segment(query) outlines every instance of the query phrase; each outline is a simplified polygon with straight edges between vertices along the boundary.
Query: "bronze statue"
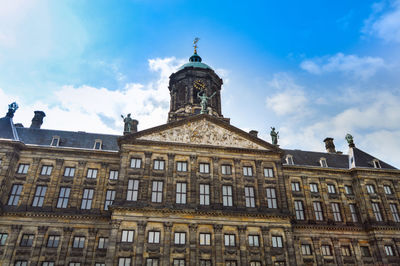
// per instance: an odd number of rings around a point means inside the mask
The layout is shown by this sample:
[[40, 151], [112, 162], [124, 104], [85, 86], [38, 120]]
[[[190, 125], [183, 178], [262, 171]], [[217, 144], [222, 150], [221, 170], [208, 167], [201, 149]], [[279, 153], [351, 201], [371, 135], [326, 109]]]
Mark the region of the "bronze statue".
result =
[[277, 145], [278, 144], [279, 132], [276, 132], [274, 127], [271, 127], [271, 129], [272, 129], [270, 133], [272, 141], [273, 146], [274, 145]]
[[346, 141], [348, 142], [349, 146], [354, 146], [353, 136], [351, 134], [347, 133], [345, 137]]
[[202, 114], [206, 114], [208, 113], [207, 108], [208, 100], [209, 100], [217, 93], [215, 92], [209, 97], [207, 96], [205, 91], [204, 90], [202, 95], [200, 95], [201, 90], [197, 95], [200, 99], [201, 100], [200, 104], [202, 108], [200, 113]]
[[8, 117], [13, 118], [14, 114], [18, 108], [19, 107], [17, 103], [15, 102], [14, 102], [8, 105], [9, 110], [8, 108], [8, 113], [5, 115]]
[[123, 115], [120, 116], [123, 118], [124, 124], [124, 133], [130, 133], [132, 130], [133, 118], [132, 120], [131, 115], [130, 113], [125, 117], [125, 119]]

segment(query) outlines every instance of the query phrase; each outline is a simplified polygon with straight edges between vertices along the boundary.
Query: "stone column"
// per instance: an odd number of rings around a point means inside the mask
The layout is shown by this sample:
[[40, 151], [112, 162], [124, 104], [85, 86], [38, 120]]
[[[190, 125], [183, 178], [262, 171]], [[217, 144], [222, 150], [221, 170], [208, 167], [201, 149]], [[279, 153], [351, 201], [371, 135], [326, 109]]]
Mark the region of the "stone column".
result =
[[240, 264], [243, 266], [247, 265], [248, 263], [247, 254], [246, 235], [247, 226], [243, 225], [239, 225], [241, 226], [237, 226], [239, 234], [239, 246], [240, 260]]
[[197, 231], [198, 225], [193, 223], [189, 225], [190, 235], [189, 235], [190, 253], [190, 261], [189, 265], [197, 265]]
[[85, 265], [90, 265], [94, 257], [96, 246], [96, 236], [99, 230], [96, 228], [89, 228], [89, 232], [88, 243], [86, 252]]
[[170, 260], [171, 246], [172, 245], [171, 240], [172, 229], [173, 223], [171, 222], [164, 222], [164, 243], [163, 254], [161, 259], [162, 263], [162, 265], [168, 265], [170, 264]]
[[9, 243], [8, 244], [5, 251], [5, 255], [3, 261], [4, 265], [14, 265], [10, 262], [12, 262], [12, 259], [15, 248], [17, 246], [17, 242], [19, 238], [19, 235], [23, 227], [22, 225], [11, 225], [11, 233], [7, 241]]
[[260, 160], [256, 160], [256, 167], [255, 171], [257, 183], [257, 188], [254, 189], [258, 191], [257, 195], [258, 193], [256, 200], [260, 203], [258, 204], [257, 204], [259, 208], [263, 209], [267, 207], [266, 196], [266, 192], [264, 188], [264, 178], [262, 166], [262, 161]]
[[196, 196], [197, 176], [197, 169], [198, 169], [197, 165], [197, 161], [198, 157], [195, 155], [191, 155], [190, 158], [190, 170], [191, 168], [190, 175], [190, 184], [188, 187], [189, 192], [189, 196], [187, 200], [188, 205], [191, 206], [195, 207], [196, 205]]
[[121, 224], [121, 220], [112, 220], [111, 223], [111, 228], [109, 237], [107, 253], [106, 258], [106, 265], [112, 265], [114, 264], [114, 260], [117, 250], [117, 243], [118, 239], [117, 238], [119, 230]]
[[234, 179], [232, 183], [233, 195], [233, 206], [236, 206], [236, 208], [245, 208], [244, 186], [242, 171], [241, 166], [240, 159], [234, 159], [234, 166], [235, 172]]
[[220, 173], [219, 168], [220, 170], [219, 161], [220, 159], [217, 157], [213, 157], [213, 175], [211, 176], [210, 191], [210, 204], [211, 206], [215, 206], [215, 203], [219, 203], [220, 202], [219, 197], [220, 199], [220, 183], [219, 179]]
[[271, 264], [272, 266], [271, 251], [271, 247], [270, 238], [271, 240], [269, 233], [270, 229], [268, 227], [264, 226], [262, 226], [261, 229], [263, 241], [264, 249], [264, 258], [266, 265], [270, 266]]
[[140, 185], [139, 189], [141, 193], [140, 193], [142, 197], [142, 201], [145, 205], [150, 204], [151, 204], [151, 188], [152, 184], [150, 178], [149, 179], [151, 172], [151, 159], [152, 153], [150, 152], [145, 152], [144, 170], [143, 171], [144, 175], [142, 180], [140, 180]]
[[143, 261], [144, 246], [145, 240], [145, 235], [147, 222], [145, 221], [138, 221], [137, 223], [137, 227], [138, 235], [136, 243], [136, 264], [134, 265], [140, 266], [144, 264]]
[[342, 259], [340, 247], [338, 238], [332, 238], [333, 247], [335, 259], [336, 259], [336, 263], [339, 265], [343, 265], [343, 261]]
[[[168, 153], [168, 158], [167, 167], [166, 186], [165, 184], [166, 190], [166, 197], [165, 202], [166, 206], [170, 207], [170, 209], [175, 202], [174, 191], [175, 191], [174, 184], [173, 179], [174, 181], [174, 166], [175, 168], [174, 162], [175, 154]], [[190, 191], [189, 193], [189, 197], [191, 195]]]
[[291, 229], [292, 228], [285, 228], [284, 230], [286, 238], [289, 263], [289, 265], [296, 265], [296, 257], [293, 240], [293, 233]]
[[36, 244], [31, 254], [32, 258], [32, 262], [34, 261], [38, 262], [37, 263], [38, 266], [40, 261], [40, 256], [42, 248], [45, 243], [44, 241], [45, 235], [49, 227], [47, 226], [39, 226], [38, 229], [38, 233], [36, 237]]
[[63, 228], [64, 234], [62, 240], [59, 258], [59, 262], [58, 265], [65, 265], [66, 262], [65, 261], [67, 257], [69, 249], [69, 245], [71, 238], [72, 233], [74, 229], [75, 228], [69, 227], [65, 227]]
[[223, 225], [219, 224], [214, 224], [213, 226], [214, 230], [215, 248], [213, 249], [215, 253], [215, 265], [218, 266], [223, 266], [223, 261], [224, 263], [222, 251], [223, 242], [223, 238], [222, 233]]
[[354, 254], [354, 258], [355, 258], [357, 262], [356, 264], [361, 265], [362, 265], [362, 259], [359, 246], [358, 244], [358, 240], [356, 239], [352, 239], [351, 242], [353, 248]]
[[320, 243], [319, 244], [320, 238], [318, 237], [311, 237], [313, 245], [313, 248], [315, 255], [317, 263], [317, 265], [323, 265], [323, 258], [321, 254]]

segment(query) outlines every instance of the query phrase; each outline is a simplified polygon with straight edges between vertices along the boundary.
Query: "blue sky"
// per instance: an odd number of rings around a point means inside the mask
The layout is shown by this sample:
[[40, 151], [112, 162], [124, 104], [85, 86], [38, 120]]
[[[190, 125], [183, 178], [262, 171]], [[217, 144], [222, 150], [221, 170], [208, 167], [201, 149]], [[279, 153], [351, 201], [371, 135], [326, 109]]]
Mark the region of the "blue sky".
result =
[[34, 110], [44, 110], [47, 114], [43, 127], [47, 128], [118, 134], [123, 131], [120, 114], [132, 113], [139, 121], [139, 130], [165, 123], [169, 106], [168, 78], [193, 52], [192, 39], [200, 36], [199, 54], [224, 80], [222, 99], [224, 116], [231, 118], [232, 124], [245, 130], [257, 129], [261, 137], [269, 141], [269, 128], [274, 125], [280, 132], [280, 143], [283, 148], [324, 151], [324, 137], [334, 137], [338, 151], [348, 152], [344, 137], [347, 132], [354, 135], [356, 146], [396, 166], [400, 166], [400, 41], [400, 1], [146, 1], [142, 0], [120, 1], [70, 1], [0, 0], [0, 105], [6, 113], [8, 103], [15, 100], [21, 105], [14, 120], [29, 126]]

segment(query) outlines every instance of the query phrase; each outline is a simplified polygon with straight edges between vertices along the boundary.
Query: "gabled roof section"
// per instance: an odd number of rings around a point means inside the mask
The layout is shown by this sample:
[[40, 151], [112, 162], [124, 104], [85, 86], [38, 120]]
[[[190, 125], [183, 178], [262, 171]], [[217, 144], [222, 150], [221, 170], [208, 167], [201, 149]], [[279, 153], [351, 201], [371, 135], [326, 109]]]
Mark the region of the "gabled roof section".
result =
[[196, 145], [204, 145], [224, 147], [261, 150], [278, 152], [280, 149], [273, 145], [229, 124], [218, 118], [205, 114], [202, 114], [193, 116], [177, 121], [124, 136], [119, 139], [119, 144], [125, 143], [129, 143], [134, 140], [152, 141], [172, 143], [180, 143]]
[[378, 160], [381, 167], [381, 169], [396, 169], [396, 168], [392, 166], [365, 152], [355, 147], [353, 147], [353, 152], [355, 164], [355, 167], [363, 167], [374, 168], [373, 160]]
[[0, 139], [6, 139], [15, 140], [19, 140], [19, 138], [16, 129], [14, 125], [11, 117], [7, 116], [0, 118]]
[[320, 158], [325, 158], [327, 163], [327, 168], [336, 168], [349, 169], [349, 162], [348, 155], [334, 153], [316, 152], [309, 151], [295, 150], [284, 149], [284, 156], [282, 160], [282, 164], [286, 164], [286, 155], [292, 155], [293, 159], [294, 165], [306, 166], [310, 166], [321, 167], [320, 162]]

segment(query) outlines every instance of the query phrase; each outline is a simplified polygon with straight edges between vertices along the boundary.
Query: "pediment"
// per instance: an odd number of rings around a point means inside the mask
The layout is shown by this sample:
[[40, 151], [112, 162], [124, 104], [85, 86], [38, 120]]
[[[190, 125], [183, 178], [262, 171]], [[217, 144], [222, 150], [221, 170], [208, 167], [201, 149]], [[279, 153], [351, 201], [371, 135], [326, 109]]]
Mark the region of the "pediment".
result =
[[215, 118], [211, 118], [208, 116], [201, 115], [200, 119], [189, 119], [161, 126], [152, 130], [146, 130], [138, 133], [135, 139], [162, 142], [177, 143], [201, 145], [208, 145], [222, 147], [226, 147], [248, 149], [254, 149], [267, 151], [270, 150], [275, 150], [274, 146], [245, 132], [226, 123], [217, 121]]

